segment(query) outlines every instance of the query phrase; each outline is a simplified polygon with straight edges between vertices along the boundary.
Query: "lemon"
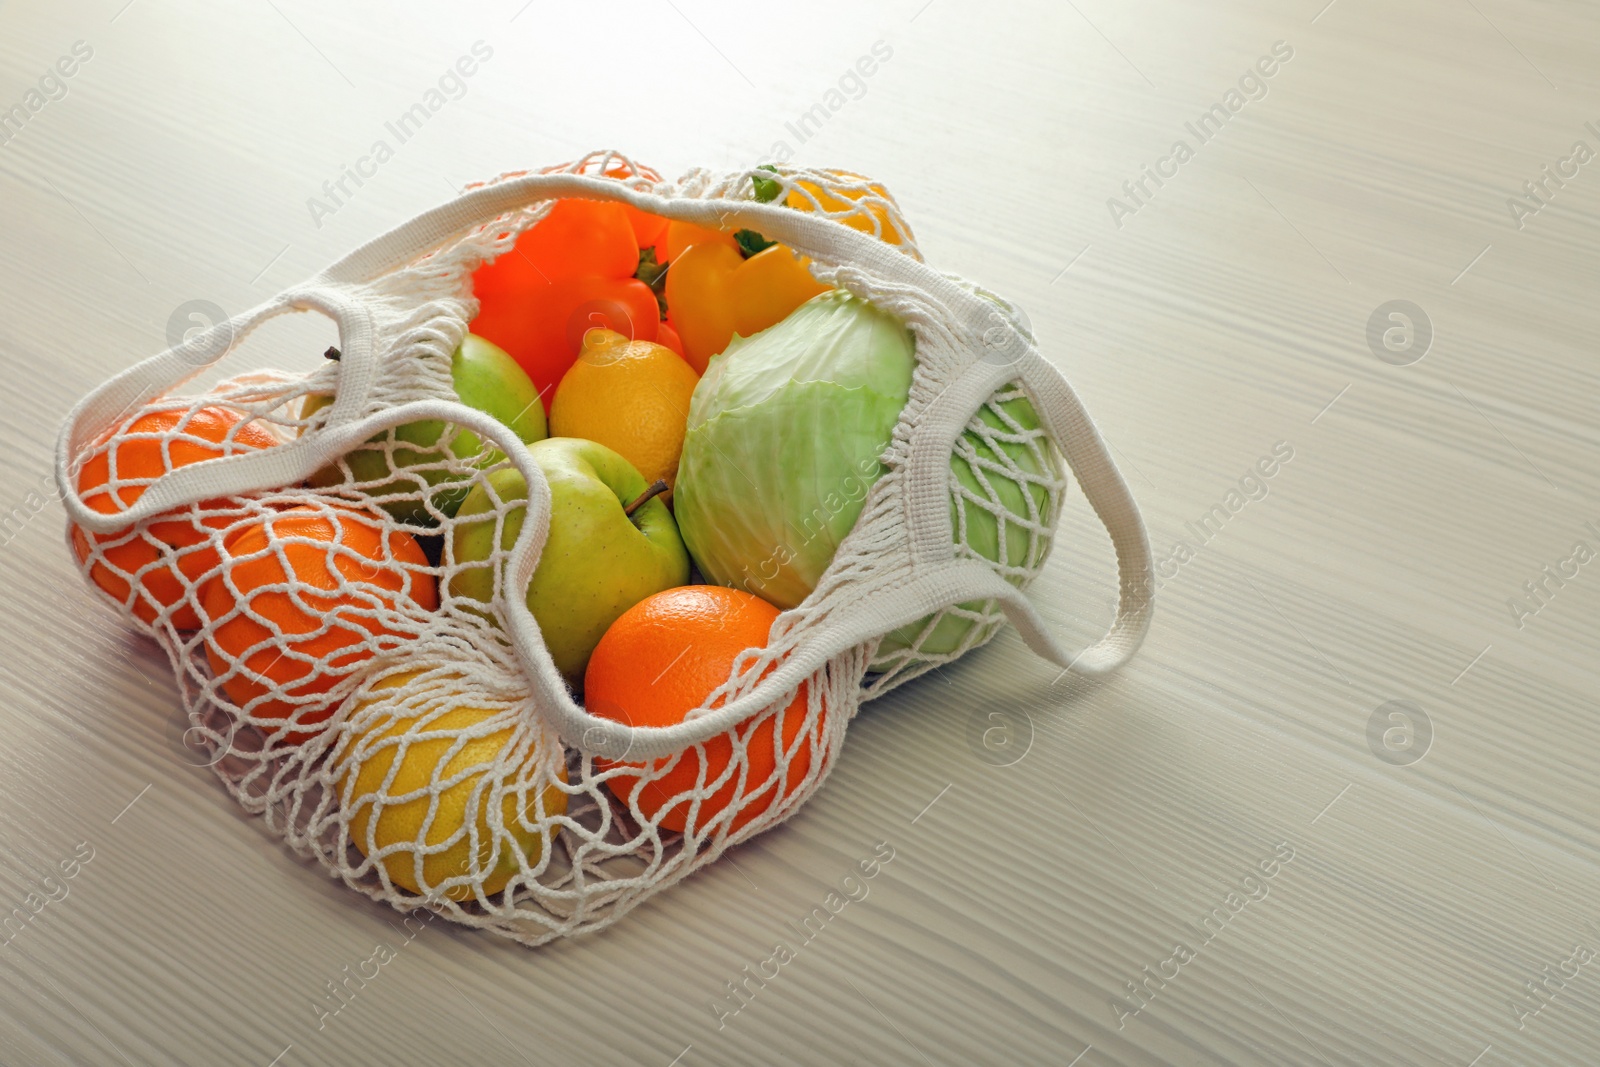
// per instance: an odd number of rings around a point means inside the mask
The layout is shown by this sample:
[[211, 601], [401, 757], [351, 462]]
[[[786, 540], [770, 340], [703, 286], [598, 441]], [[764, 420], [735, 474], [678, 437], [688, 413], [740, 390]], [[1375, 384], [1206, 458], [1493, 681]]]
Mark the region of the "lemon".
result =
[[[378, 707], [371, 723], [351, 740], [340, 773], [340, 796], [348, 796], [350, 840], [366, 855], [370, 841], [379, 850], [395, 844], [413, 844], [382, 856], [381, 861], [391, 882], [421, 896], [437, 892], [458, 901], [474, 897], [470, 884], [438, 890], [447, 879], [464, 874], [480, 877], [484, 895], [500, 892], [519, 869], [518, 848], [532, 867], [540, 860], [544, 843], [539, 832], [522, 826], [517, 793], [508, 789], [501, 802], [502, 823], [512, 840], [500, 839], [498, 853], [488, 819], [489, 786], [485, 785], [475, 802], [472, 795], [514, 735], [511, 725], [466, 741], [445, 761], [458, 735], [498, 715], [499, 711], [474, 707], [451, 707], [450, 683], [460, 677], [429, 678], [428, 692], [414, 699], [385, 696], [381, 691], [402, 689], [425, 672], [415, 671], [382, 679], [354, 714]], [[551, 782], [537, 803], [533, 792], [525, 793], [525, 818], [530, 825], [566, 812], [567, 795]], [[460, 777], [441, 791], [430, 822], [428, 793], [399, 802], [391, 799]], [[417, 841], [427, 846], [450, 845], [421, 856], [422, 879], [417, 879]], [[522, 774], [530, 777], [541, 753], [535, 747], [526, 757]], [[473, 856], [467, 806], [474, 807], [477, 848]], [[384, 784], [398, 752], [400, 763], [391, 782]], [[558, 763], [560, 779], [565, 782], [565, 768]]]
[[613, 331], [593, 328], [585, 335], [581, 355], [563, 377], [551, 402], [550, 426], [552, 436], [580, 438], [602, 443], [627, 459], [649, 483], [664, 479], [670, 487], [674, 481], [686, 431], [690, 399], [699, 379], [691, 366], [669, 348], [650, 342], [632, 341]]

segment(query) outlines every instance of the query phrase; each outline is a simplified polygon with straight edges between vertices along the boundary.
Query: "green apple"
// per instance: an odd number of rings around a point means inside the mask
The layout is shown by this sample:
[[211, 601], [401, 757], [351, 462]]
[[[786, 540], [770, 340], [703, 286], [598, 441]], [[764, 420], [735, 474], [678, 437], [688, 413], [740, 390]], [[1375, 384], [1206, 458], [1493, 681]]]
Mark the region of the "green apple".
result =
[[[392, 460], [383, 447], [361, 447], [342, 458], [365, 494], [378, 498], [418, 492], [418, 478], [433, 490], [427, 499], [378, 500], [379, 505], [401, 522], [429, 525], [454, 514], [466, 493], [464, 476], [444, 469], [449, 456], [487, 467], [504, 457], [471, 432], [459, 429], [445, 447], [438, 446], [446, 424], [430, 418], [395, 427]], [[536, 442], [547, 437], [544, 407], [529, 377], [506, 352], [483, 338], [468, 333], [452, 357], [452, 382], [460, 402], [496, 418], [525, 442]], [[345, 474], [336, 463], [314, 473], [309, 484], [324, 488], [346, 484]], [[333, 402], [330, 394], [307, 395], [300, 411], [304, 419]], [[388, 434], [378, 434], [368, 442], [382, 445]], [[415, 468], [397, 477], [396, 469]]]
[[[547, 542], [526, 592], [527, 605], [539, 625], [555, 664], [573, 685], [579, 685], [590, 655], [611, 623], [638, 602], [662, 590], [688, 583], [690, 562], [671, 512], [659, 498], [651, 498], [628, 514], [627, 508], [653, 488], [625, 458], [604, 445], [582, 439], [557, 437], [534, 443], [529, 450], [549, 483], [552, 500]], [[497, 575], [521, 528], [526, 508], [516, 505], [501, 520], [500, 559], [496, 560], [494, 501], [526, 499], [526, 483], [519, 472], [509, 468], [488, 476], [468, 493], [457, 513], [452, 536], [452, 555], [456, 567], [447, 587], [453, 596], [491, 602]]]

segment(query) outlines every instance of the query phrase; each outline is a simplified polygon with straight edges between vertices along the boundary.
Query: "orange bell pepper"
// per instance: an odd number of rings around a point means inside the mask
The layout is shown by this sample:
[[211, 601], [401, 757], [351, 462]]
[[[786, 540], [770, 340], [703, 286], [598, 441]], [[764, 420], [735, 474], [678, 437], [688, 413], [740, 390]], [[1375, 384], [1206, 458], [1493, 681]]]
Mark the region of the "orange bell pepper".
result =
[[637, 266], [639, 247], [623, 204], [570, 198], [557, 201], [545, 217], [518, 237], [513, 249], [479, 268], [474, 275], [474, 291], [481, 301], [486, 296], [499, 296], [525, 289], [528, 285], [587, 275], [623, 278], [632, 276]]
[[641, 250], [658, 246], [664, 237], [670, 221], [663, 217], [647, 213], [630, 205], [623, 205], [632, 227], [637, 247]]
[[595, 327], [609, 328], [636, 340], [654, 341], [660, 312], [651, 288], [633, 277], [641, 257], [633, 223], [623, 205], [613, 202], [563, 198], [555, 203], [545, 218], [519, 236], [512, 249], [476, 270], [472, 288], [481, 308], [470, 329], [506, 350], [526, 371], [549, 405], [553, 388], [577, 358], [585, 331]]
[[745, 260], [733, 238], [718, 234], [719, 239], [690, 245], [672, 261], [666, 277], [666, 298], [672, 322], [682, 343], [684, 359], [700, 374], [704, 374], [710, 358], [726, 349], [734, 334], [747, 337], [779, 322], [800, 305], [829, 288], [813, 279], [803, 260], [786, 246], [774, 244]]
[[[629, 204], [620, 204], [632, 225], [637, 247], [642, 250], [656, 247], [664, 235], [668, 222], [666, 218], [645, 212]], [[635, 172], [619, 166], [605, 171], [605, 176], [623, 181], [633, 177]], [[639, 168], [637, 174], [653, 181], [659, 180], [659, 176], [649, 168]]]
[[553, 389], [576, 360], [585, 334], [594, 327], [612, 330], [633, 340], [656, 341], [660, 313], [654, 293], [642, 282], [632, 278], [618, 279], [589, 275], [531, 286], [517, 300], [483, 301], [482, 309], [471, 325], [472, 331], [504, 349], [518, 362], [539, 391], [547, 409], [553, 398]]
[[674, 327], [668, 321], [663, 321], [657, 324], [655, 343], [668, 348], [681, 357], [684, 355], [682, 343]]

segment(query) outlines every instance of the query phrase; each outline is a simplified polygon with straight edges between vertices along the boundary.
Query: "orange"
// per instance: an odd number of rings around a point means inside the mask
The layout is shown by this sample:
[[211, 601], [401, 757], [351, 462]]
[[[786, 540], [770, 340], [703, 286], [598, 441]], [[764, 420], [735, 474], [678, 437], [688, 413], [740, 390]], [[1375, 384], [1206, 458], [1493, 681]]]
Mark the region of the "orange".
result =
[[[730, 677], [735, 659], [744, 649], [764, 647], [779, 610], [749, 592], [714, 586], [683, 586], [660, 592], [636, 604], [611, 625], [592, 654], [585, 677], [585, 701], [591, 713], [633, 726], [658, 727], [677, 724]], [[704, 743], [704, 760], [696, 747], [649, 764], [596, 760], [598, 768], [632, 767], [653, 773], [649, 778], [624, 773], [606, 779], [607, 788], [624, 804], [634, 804], [645, 817], [665, 829], [682, 831], [688, 826], [693, 789], [716, 781], [733, 761], [735, 741], [747, 752], [743, 792], [736, 798], [739, 770], [715, 792], [700, 801], [695, 825], [704, 827], [737, 801], [738, 807], [729, 828], [736, 831], [799, 788], [810, 769], [812, 737], [820, 738], [826, 716], [820, 716], [807, 737], [800, 736], [807, 709], [807, 686], [802, 684], [789, 704], [777, 714], [763, 713]], [[786, 752], [789, 764], [779, 793], [778, 760]], [[782, 720], [782, 754], [775, 743], [775, 722]], [[676, 758], [673, 769], [658, 773]]]
[[578, 437], [598, 442], [621, 454], [642, 474], [648, 484], [663, 479], [673, 484], [685, 435], [690, 399], [700, 378], [684, 359], [668, 348], [648, 341], [632, 341], [609, 329], [592, 329], [585, 335], [579, 359], [563, 376], [551, 404], [550, 427], [552, 437]]
[[[330, 716], [334, 706], [317, 699], [371, 659], [378, 649], [392, 650], [408, 637], [386, 626], [380, 614], [438, 608], [437, 586], [421, 548], [410, 534], [398, 530], [382, 533], [386, 517], [349, 506], [300, 506], [264, 518], [235, 532], [223, 543], [224, 568], [202, 590], [203, 615], [214, 624], [206, 639], [206, 655], [225, 695], [272, 735], [282, 728], [270, 720], [289, 720], [299, 727], [319, 724]], [[287, 743], [300, 744], [316, 732], [294, 731]]]
[[890, 244], [902, 244], [902, 234], [897, 231], [883, 202], [894, 203], [885, 187], [853, 172], [829, 169], [826, 173], [849, 184], [857, 184], [865, 187], [832, 193], [813, 181], [799, 180], [785, 199], [786, 206], [801, 211], [818, 210], [836, 216], [847, 211], [852, 213], [838, 219], [851, 227], [876, 236]]
[[[80, 565], [91, 555], [91, 539], [101, 547], [101, 557], [90, 568], [91, 579], [116, 601], [126, 604], [134, 581], [139, 588], [130, 608], [137, 619], [149, 624], [170, 607], [170, 622], [176, 629], [193, 629], [200, 626], [191, 595], [195, 583], [219, 562], [212, 532], [228, 525], [234, 517], [222, 513], [208, 517], [197, 513], [230, 510], [228, 501], [215, 500], [168, 512], [172, 519], [152, 522], [139, 534], [127, 528], [108, 534], [90, 534], [73, 524], [70, 537]], [[143, 414], [101, 440], [80, 471], [76, 488], [89, 509], [104, 514], [116, 514], [132, 506], [154, 480], [178, 467], [275, 445], [279, 442], [266, 428], [229, 409], [209, 405], [195, 410], [156, 411]]]

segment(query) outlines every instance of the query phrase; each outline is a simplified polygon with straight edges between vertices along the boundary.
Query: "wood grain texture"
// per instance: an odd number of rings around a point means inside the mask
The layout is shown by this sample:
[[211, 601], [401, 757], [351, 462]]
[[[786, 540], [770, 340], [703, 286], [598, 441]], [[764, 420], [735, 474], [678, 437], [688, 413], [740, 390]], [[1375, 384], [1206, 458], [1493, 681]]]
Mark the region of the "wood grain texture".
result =
[[[754, 1064], [1580, 1064], [1600, 1046], [1600, 963], [1585, 964], [1548, 1003], [1524, 990], [1600, 940], [1597, 667], [1600, 562], [1580, 568], [1521, 628], [1506, 602], [1583, 540], [1600, 551], [1599, 363], [1600, 161], [1581, 166], [1520, 229], [1506, 203], [1583, 141], [1600, 150], [1600, 13], [1576, 2], [1311, 0], [813, 3], [801, 10], [709, 0], [600, 5], [248, 4], [98, 0], [87, 5], [0, 5], [0, 109], [11, 107], [79, 39], [95, 54], [0, 152], [0, 505], [20, 515], [0, 536], [7, 606], [0, 614], [0, 916], [27, 901], [82, 841], [94, 855], [0, 951], [0, 1060], [8, 1064]], [[863, 170], [896, 190], [930, 260], [1017, 299], [1114, 444], [1163, 556], [1280, 441], [1294, 454], [1163, 586], [1150, 642], [1129, 669], [1098, 687], [1059, 680], [1012, 636], [865, 709], [829, 782], [799, 815], [596, 937], [529, 951], [435, 923], [415, 932], [288, 855], [183, 756], [175, 690], [162, 657], [94, 601], [69, 566], [59, 506], [38, 499], [58, 421], [85, 389], [163, 345], [170, 315], [193, 298], [243, 310], [476, 178], [615, 145], [666, 171], [753, 163], [783, 141], [800, 162]], [[1088, 641], [1110, 618], [1110, 547], [1079, 498], [1035, 600], [1071, 641]], [[468, 87], [320, 226], [305, 205], [478, 39], [495, 49]], [[741, 981], [883, 841], [895, 858], [734, 1015], [727, 983]], [[1435, 330], [1425, 359], [1393, 367], [1367, 348], [1368, 316], [1394, 298], [1421, 305]], [[1383, 761], [1368, 744], [1368, 719], [1389, 700], [1413, 701], [1432, 725], [1431, 749], [1408, 766]], [[230, 363], [308, 366], [328, 340], [325, 324], [272, 323]], [[1203, 145], [1186, 129], [1280, 40], [1294, 55]], [[803, 144], [790, 129], [880, 39], [894, 54]], [[1118, 226], [1107, 203], [1182, 137], [1195, 153]], [[384, 942], [399, 952], [336, 1016], [319, 1017], [327, 990]], [[1001, 724], [1008, 747], [974, 741]]]

